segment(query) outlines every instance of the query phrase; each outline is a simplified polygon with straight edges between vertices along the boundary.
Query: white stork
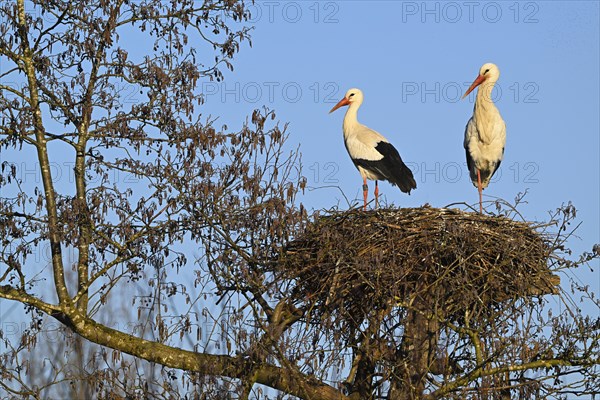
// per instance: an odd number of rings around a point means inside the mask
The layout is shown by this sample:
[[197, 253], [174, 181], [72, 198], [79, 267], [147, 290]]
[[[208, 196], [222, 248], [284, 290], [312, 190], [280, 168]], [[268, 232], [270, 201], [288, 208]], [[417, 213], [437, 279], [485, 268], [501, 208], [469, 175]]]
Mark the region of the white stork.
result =
[[473, 115], [468, 122], [465, 130], [464, 145], [467, 163], [473, 185], [478, 188], [479, 196], [480, 213], [482, 213], [482, 190], [487, 187], [493, 175], [499, 167], [503, 157], [506, 140], [506, 129], [505, 124], [498, 110], [491, 99], [492, 90], [500, 75], [498, 67], [491, 63], [486, 63], [481, 68], [478, 76], [465, 93], [463, 99], [477, 86], [481, 85], [477, 92]]
[[345, 146], [354, 164], [361, 175], [363, 182], [364, 210], [367, 206], [368, 190], [367, 179], [375, 181], [375, 203], [378, 208], [378, 180], [386, 180], [399, 187], [401, 191], [407, 193], [416, 188], [416, 184], [411, 170], [405, 165], [396, 149], [383, 135], [359, 123], [357, 119], [357, 112], [363, 101], [363, 94], [360, 89], [349, 89], [343, 99], [338, 102], [330, 111], [330, 113], [343, 106], [349, 105], [343, 121], [343, 130]]

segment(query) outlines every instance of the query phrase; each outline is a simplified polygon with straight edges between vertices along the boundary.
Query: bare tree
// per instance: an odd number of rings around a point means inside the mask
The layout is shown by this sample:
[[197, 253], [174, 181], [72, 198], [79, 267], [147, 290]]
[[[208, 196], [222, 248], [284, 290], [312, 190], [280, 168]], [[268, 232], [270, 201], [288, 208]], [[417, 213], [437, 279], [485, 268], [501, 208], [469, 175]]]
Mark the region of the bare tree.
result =
[[[22, 303], [31, 323], [18, 338], [3, 336], [4, 348], [0, 363], [3, 391], [24, 397], [43, 398], [50, 393], [65, 393], [74, 398], [256, 398], [289, 395], [307, 399], [540, 397], [592, 393], [600, 391], [598, 364], [600, 321], [581, 314], [574, 301], [565, 315], [547, 316], [547, 297], [557, 293], [555, 271], [587, 264], [598, 255], [590, 253], [571, 263], [565, 255], [566, 225], [574, 218], [574, 208], [564, 206], [552, 220], [564, 221], [552, 237], [540, 226], [463, 212], [424, 208], [366, 213], [332, 211], [331, 216], [308, 215], [295, 198], [304, 188], [299, 151], [286, 145], [288, 134], [270, 109], [256, 110], [236, 133], [214, 125], [214, 119], [201, 115], [203, 100], [198, 83], [210, 79], [220, 80], [243, 42], [249, 40], [248, 11], [243, 1], [26, 2], [0, 4], [0, 150], [11, 159], [32, 160], [41, 177], [40, 184], [22, 178], [15, 163], [2, 160], [0, 208], [1, 251], [0, 298]], [[46, 358], [34, 355], [49, 318], [60, 323], [66, 339], [61, 345], [47, 346]], [[56, 179], [56, 163], [69, 166], [69, 179]], [[46, 379], [28, 377], [28, 371], [42, 371], [50, 363]], [[49, 265], [31, 258], [49, 248]], [[472, 237], [489, 240], [486, 246], [474, 247]], [[63, 363], [57, 353], [75, 354]], [[585, 296], [585, 288], [573, 288], [575, 294]], [[501, 238], [502, 247], [495, 246], [492, 238]]]

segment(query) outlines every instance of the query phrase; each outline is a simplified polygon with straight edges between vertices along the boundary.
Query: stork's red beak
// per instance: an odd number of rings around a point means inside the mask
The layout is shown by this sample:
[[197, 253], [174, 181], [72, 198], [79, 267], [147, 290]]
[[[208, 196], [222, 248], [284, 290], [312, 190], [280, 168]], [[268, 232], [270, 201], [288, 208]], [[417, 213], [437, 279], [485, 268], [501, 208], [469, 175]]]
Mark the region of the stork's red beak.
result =
[[331, 113], [339, 108], [350, 104], [350, 101], [346, 98], [345, 97], [337, 103], [329, 112], [330, 113]]
[[472, 91], [483, 82], [486, 78], [484, 75], [479, 75], [474, 81], [465, 93], [462, 98], [464, 99]]

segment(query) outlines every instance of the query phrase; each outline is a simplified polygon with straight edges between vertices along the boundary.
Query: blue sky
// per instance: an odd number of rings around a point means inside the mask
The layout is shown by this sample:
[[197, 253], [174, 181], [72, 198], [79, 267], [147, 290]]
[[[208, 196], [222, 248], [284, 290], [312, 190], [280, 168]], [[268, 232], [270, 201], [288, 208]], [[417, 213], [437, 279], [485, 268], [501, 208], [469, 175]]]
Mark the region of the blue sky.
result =
[[[205, 83], [202, 88], [206, 96], [205, 112], [220, 116], [220, 121], [231, 126], [262, 104], [275, 109], [280, 120], [290, 122], [290, 145], [301, 145], [304, 172], [312, 189], [301, 199], [308, 208], [348, 207], [345, 197], [353, 201], [361, 200], [361, 178], [344, 150], [341, 126], [345, 108], [328, 115], [329, 110], [351, 86], [362, 89], [366, 98], [359, 112], [359, 121], [385, 135], [397, 147], [406, 163], [413, 169], [418, 186], [409, 197], [385, 182], [379, 188], [388, 203], [411, 208], [427, 203], [438, 208], [456, 202], [477, 203], [477, 190], [469, 182], [462, 143], [465, 125], [472, 113], [474, 94], [464, 100], [459, 99], [486, 61], [497, 63], [501, 72], [494, 98], [507, 126], [507, 143], [503, 164], [484, 195], [484, 200], [501, 198], [511, 202], [519, 192], [529, 191], [519, 210], [528, 220], [547, 221], [548, 211], [570, 201], [577, 207], [580, 222], [579, 237], [570, 242], [576, 254], [591, 250], [592, 244], [600, 242], [600, 227], [599, 24], [599, 1], [474, 2], [346, 1], [257, 2], [254, 6], [253, 49], [244, 48], [236, 58], [234, 72], [226, 74], [224, 83]], [[576, 279], [592, 285], [597, 295], [600, 291], [600, 266], [596, 262], [594, 271], [577, 270]]]

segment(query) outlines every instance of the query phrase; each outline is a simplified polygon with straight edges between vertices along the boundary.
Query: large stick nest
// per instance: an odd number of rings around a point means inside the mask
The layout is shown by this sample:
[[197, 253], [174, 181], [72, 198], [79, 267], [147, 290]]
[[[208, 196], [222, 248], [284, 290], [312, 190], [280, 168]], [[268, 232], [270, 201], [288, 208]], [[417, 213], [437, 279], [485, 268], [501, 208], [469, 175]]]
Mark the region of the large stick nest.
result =
[[467, 309], [486, 308], [492, 304], [524, 297], [555, 293], [560, 280], [549, 271], [547, 262], [552, 250], [549, 240], [535, 230], [531, 224], [453, 209], [422, 208], [386, 209], [368, 212], [353, 210], [317, 218], [301, 236], [288, 245], [276, 269], [280, 277], [294, 282], [292, 297], [312, 304], [313, 316], [327, 317], [333, 315], [347, 322], [360, 323], [372, 310], [391, 305], [411, 305], [416, 296], [425, 297], [434, 294], [446, 317], [459, 316]]

